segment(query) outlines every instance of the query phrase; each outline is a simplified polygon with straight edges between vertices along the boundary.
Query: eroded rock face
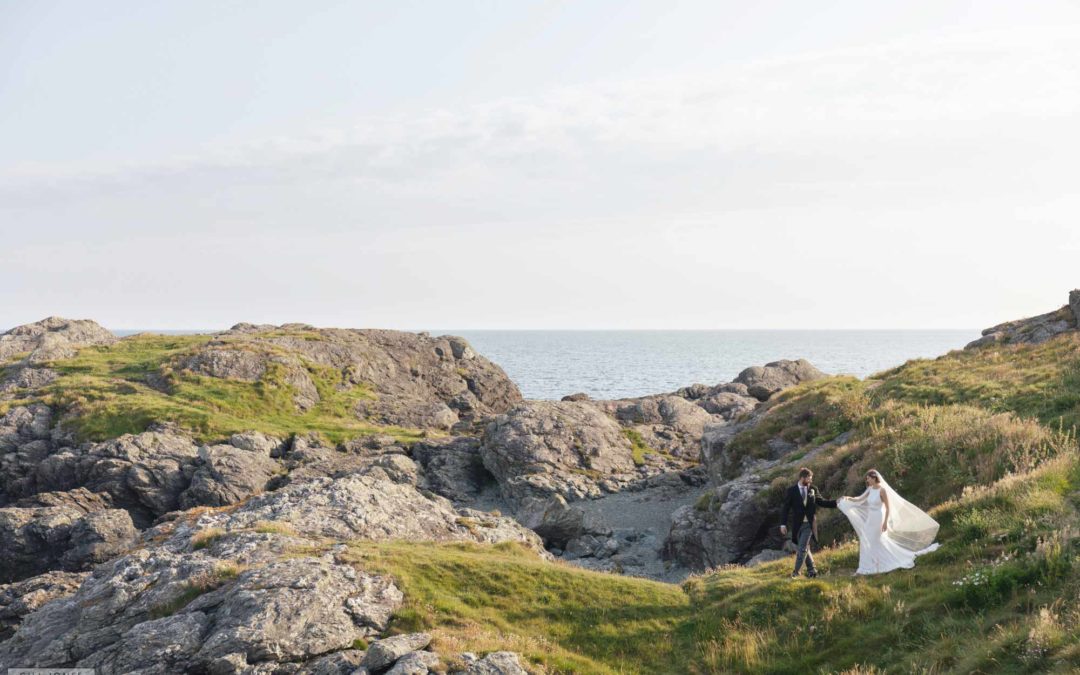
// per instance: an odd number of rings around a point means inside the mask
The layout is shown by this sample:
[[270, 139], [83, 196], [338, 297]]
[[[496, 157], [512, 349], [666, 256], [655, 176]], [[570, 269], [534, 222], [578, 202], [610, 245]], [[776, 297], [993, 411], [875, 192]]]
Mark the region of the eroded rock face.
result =
[[67, 490], [83, 486], [94, 492], [104, 492], [110, 495], [117, 506], [128, 510], [137, 524], [144, 525], [155, 517], [180, 508], [181, 494], [188, 488], [197, 467], [198, 445], [189, 437], [177, 431], [164, 430], [124, 436], [105, 442], [55, 450], [33, 468], [33, 483], [40, 489]]
[[239, 502], [254, 494], [262, 492], [275, 477], [282, 473], [282, 468], [276, 460], [260, 450], [254, 451], [236, 448], [231, 445], [216, 445], [199, 447], [194, 473], [187, 488], [180, 495], [179, 504], [182, 509], [200, 505], [221, 506]]
[[137, 533], [127, 512], [119, 509], [99, 509], [88, 512], [74, 505], [18, 507], [0, 508], [0, 583], [9, 583], [39, 574], [54, 568], [77, 571], [120, 554], [134, 543]]
[[506, 498], [516, 502], [529, 495], [543, 497], [560, 494], [570, 500], [599, 495], [596, 479], [608, 476], [632, 473], [635, 468], [631, 444], [619, 425], [589, 402], [564, 402], [530, 401], [495, 419], [485, 431], [480, 451], [484, 465], [498, 480]]
[[[94, 667], [101, 673], [149, 672], [270, 673], [284, 667], [290, 672], [330, 673], [343, 664], [355, 666], [363, 651], [346, 660], [328, 655], [348, 650], [358, 638], [370, 639], [383, 633], [403, 596], [390, 578], [363, 572], [345, 544], [327, 544], [327, 537], [338, 540], [520, 541], [541, 551], [539, 538], [510, 519], [454, 506], [448, 499], [422, 493], [407, 480], [395, 482], [375, 475], [351, 474], [337, 479], [323, 478], [289, 484], [276, 491], [254, 496], [235, 508], [171, 514], [141, 535], [141, 548], [99, 565], [74, 593], [24, 614], [13, 636], [0, 645], [0, 666]], [[400, 672], [436, 665], [432, 655], [408, 660]], [[372, 458], [396, 469], [407, 457], [396, 453]]]
[[735, 383], [746, 385], [749, 394], [761, 401], [765, 401], [774, 394], [785, 388], [804, 382], [824, 378], [826, 375], [804, 359], [792, 360], [782, 360], [769, 363], [764, 366], [752, 366], [742, 371], [735, 379]]
[[111, 344], [117, 340], [116, 336], [95, 322], [88, 320], [73, 320], [56, 317], [50, 317], [37, 322], [16, 327], [0, 335], [0, 362], [19, 356], [24, 364], [36, 364], [73, 357], [80, 347]]
[[368, 574], [337, 560], [333, 553], [310, 557], [281, 557], [287, 551], [288, 537], [272, 534], [243, 534], [211, 550], [181, 550], [180, 545], [189, 533], [185, 530], [159, 546], [143, 549], [96, 568], [73, 595], [44, 605], [25, 617], [13, 637], [0, 645], [0, 667], [38, 666], [95, 668], [104, 675], [137, 671], [147, 673], [204, 672], [217, 673], [272, 672], [283, 663], [305, 662], [331, 652], [348, 649], [355, 640], [380, 634], [404, 597], [389, 578]]
[[240, 507], [227, 513], [211, 513], [200, 517], [201, 526], [233, 530], [254, 527], [263, 522], [276, 522], [309, 536], [321, 536], [348, 539], [436, 541], [473, 541], [491, 543], [519, 541], [538, 551], [542, 550], [541, 539], [512, 519], [463, 508], [459, 509], [442, 496], [422, 494], [414, 485], [404, 482], [392, 482], [380, 476], [352, 474], [337, 479], [321, 478], [291, 484], [278, 490], [253, 497]]
[[480, 451], [479, 440], [469, 437], [457, 437], [453, 438], [425, 440], [415, 444], [411, 448], [412, 455], [422, 468], [421, 486], [458, 503], [469, 503], [494, 479], [484, 466]]
[[1033, 317], [1011, 321], [993, 326], [982, 331], [982, 337], [968, 344], [965, 348], [969, 349], [992, 344], [1039, 344], [1065, 332], [1076, 331], [1080, 325], [1080, 289], [1070, 291], [1068, 304], [1055, 311]]
[[761, 500], [759, 495], [769, 486], [755, 475], [751, 474], [713, 488], [696, 504], [682, 507], [673, 514], [673, 524], [664, 548], [665, 558], [674, 560], [691, 569], [703, 569], [738, 562], [761, 535], [761, 529], [775, 519], [776, 507]]
[[72, 572], [52, 571], [9, 584], [0, 585], [0, 642], [10, 638], [25, 616], [50, 601], [69, 596], [74, 593], [89, 574], [85, 572], [78, 573]]

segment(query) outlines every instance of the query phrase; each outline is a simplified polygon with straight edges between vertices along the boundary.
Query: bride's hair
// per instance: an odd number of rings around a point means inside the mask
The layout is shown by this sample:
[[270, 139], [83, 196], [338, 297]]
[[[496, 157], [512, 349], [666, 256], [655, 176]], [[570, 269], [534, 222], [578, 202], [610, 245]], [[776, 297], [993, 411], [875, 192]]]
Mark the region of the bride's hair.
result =
[[879, 473], [874, 469], [872, 469], [867, 472], [866, 476], [872, 479], [875, 483], [879, 484], [881, 481], [881, 477]]

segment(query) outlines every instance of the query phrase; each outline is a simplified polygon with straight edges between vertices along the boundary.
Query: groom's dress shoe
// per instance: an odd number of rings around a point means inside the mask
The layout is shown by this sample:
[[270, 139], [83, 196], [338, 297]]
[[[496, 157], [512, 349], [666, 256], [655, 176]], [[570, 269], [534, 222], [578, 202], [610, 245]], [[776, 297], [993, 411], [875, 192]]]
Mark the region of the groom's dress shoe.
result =
[[818, 576], [818, 572], [815, 570], [810, 570], [805, 574], [809, 578], [814, 578]]

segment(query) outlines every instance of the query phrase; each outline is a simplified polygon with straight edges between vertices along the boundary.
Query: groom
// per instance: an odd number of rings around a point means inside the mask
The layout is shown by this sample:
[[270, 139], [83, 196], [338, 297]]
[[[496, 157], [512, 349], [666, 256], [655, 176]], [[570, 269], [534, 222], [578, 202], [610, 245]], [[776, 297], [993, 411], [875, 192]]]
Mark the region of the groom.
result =
[[798, 548], [794, 571], [790, 577], [797, 578], [805, 557], [807, 568], [807, 576], [811, 578], [816, 577], [817, 573], [810, 547], [810, 538], [817, 539], [815, 512], [817, 506], [837, 508], [837, 501], [823, 498], [811, 484], [813, 475], [811, 470], [804, 467], [799, 470], [797, 485], [789, 487], [785, 495], [782, 510], [780, 531], [783, 536], [788, 534], [789, 515], [794, 511], [795, 525], [791, 533], [793, 542]]

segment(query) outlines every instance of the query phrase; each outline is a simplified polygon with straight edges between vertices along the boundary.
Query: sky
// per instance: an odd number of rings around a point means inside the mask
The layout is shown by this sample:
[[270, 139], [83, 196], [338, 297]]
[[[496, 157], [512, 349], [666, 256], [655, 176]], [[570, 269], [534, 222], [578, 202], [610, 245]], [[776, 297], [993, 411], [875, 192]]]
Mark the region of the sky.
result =
[[223, 328], [239, 321], [392, 328], [710, 329], [733, 328], [973, 328], [1056, 309], [1080, 283], [1080, 188], [1080, 5], [1074, 2], [635, 2], [446, 2], [216, 1], [154, 2], [0, 1], [0, 327], [56, 315], [94, 319], [112, 328]]

